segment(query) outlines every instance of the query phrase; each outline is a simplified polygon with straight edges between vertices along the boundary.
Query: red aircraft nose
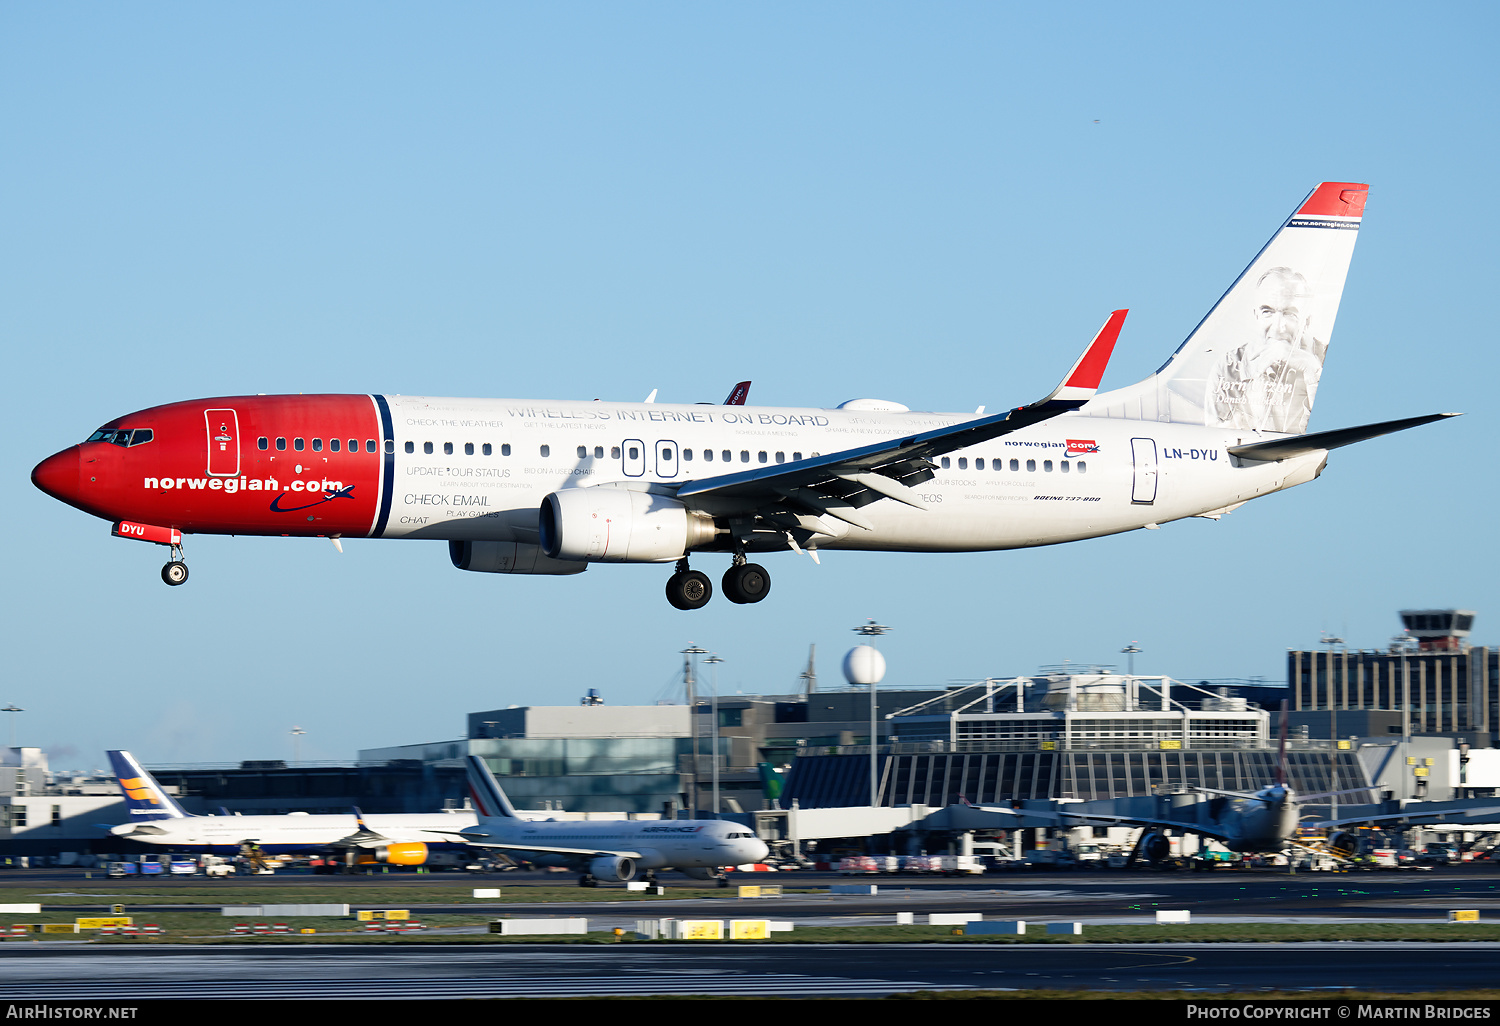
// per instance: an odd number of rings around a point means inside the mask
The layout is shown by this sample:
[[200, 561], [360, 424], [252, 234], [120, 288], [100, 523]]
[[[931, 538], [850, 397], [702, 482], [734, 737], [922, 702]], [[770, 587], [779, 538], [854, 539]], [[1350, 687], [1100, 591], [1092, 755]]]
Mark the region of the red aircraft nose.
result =
[[32, 482], [39, 489], [60, 500], [72, 504], [79, 498], [80, 459], [78, 446], [73, 446], [49, 457], [37, 465], [32, 472]]

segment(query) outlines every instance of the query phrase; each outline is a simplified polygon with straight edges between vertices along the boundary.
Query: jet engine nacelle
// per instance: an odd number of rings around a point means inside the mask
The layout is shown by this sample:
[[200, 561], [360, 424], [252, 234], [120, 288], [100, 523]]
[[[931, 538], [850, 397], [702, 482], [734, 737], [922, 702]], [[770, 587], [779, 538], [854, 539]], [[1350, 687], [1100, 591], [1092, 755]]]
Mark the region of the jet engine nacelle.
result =
[[635, 864], [633, 859], [622, 856], [602, 856], [592, 860], [589, 864], [589, 874], [600, 880], [613, 881], [629, 881], [635, 876]]
[[1141, 853], [1153, 865], [1162, 862], [1171, 856], [1171, 846], [1170, 839], [1167, 835], [1157, 832], [1150, 832], [1141, 844]]
[[399, 842], [361, 851], [357, 860], [359, 864], [381, 864], [414, 866], [426, 864], [429, 849], [426, 844], [421, 842]]
[[717, 531], [711, 518], [688, 510], [683, 504], [665, 496], [608, 486], [598, 486], [557, 491], [546, 496], [540, 508], [540, 536], [542, 551], [553, 560], [596, 562], [669, 562], [682, 558], [689, 549], [713, 543]]
[[449, 541], [449, 554], [453, 565], [459, 569], [478, 572], [542, 575], [568, 575], [582, 572], [588, 568], [586, 563], [553, 559], [544, 554], [539, 545], [527, 543], [488, 541], [455, 541]]

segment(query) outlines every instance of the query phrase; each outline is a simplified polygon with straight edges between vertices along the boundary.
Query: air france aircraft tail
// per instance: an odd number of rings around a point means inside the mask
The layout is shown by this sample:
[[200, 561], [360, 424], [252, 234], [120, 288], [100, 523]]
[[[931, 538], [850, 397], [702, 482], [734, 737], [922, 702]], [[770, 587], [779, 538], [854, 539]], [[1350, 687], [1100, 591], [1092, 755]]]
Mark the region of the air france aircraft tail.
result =
[[108, 756], [127, 805], [132, 822], [184, 818], [189, 816], [173, 798], [166, 794], [154, 778], [144, 770], [128, 751], [108, 751]]
[[1133, 385], [1100, 394], [1081, 412], [1090, 416], [1172, 422], [1247, 431], [1298, 434], [1306, 430], [1367, 197], [1368, 185], [1325, 181], [1310, 193], [1171, 357], [1154, 375]]
[[470, 793], [475, 809], [481, 817], [519, 819], [518, 815], [483, 758], [470, 754], [467, 758], [467, 771]]

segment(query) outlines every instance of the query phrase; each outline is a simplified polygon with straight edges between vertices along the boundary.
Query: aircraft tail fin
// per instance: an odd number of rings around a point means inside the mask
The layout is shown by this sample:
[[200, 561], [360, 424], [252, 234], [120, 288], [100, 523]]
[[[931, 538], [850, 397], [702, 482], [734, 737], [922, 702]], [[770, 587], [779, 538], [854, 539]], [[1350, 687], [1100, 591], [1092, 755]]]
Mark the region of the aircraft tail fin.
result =
[[145, 771], [129, 751], [107, 751], [112, 768], [125, 799], [132, 822], [182, 818], [189, 816], [174, 799], [165, 792], [149, 772]]
[[1308, 195], [1171, 357], [1154, 375], [1136, 384], [1097, 395], [1083, 410], [1084, 415], [1175, 422], [1254, 431], [1296, 434], [1306, 430], [1367, 197], [1367, 184], [1325, 181]]
[[472, 801], [476, 810], [482, 817], [520, 819], [483, 757], [470, 754], [467, 758], [468, 782]]

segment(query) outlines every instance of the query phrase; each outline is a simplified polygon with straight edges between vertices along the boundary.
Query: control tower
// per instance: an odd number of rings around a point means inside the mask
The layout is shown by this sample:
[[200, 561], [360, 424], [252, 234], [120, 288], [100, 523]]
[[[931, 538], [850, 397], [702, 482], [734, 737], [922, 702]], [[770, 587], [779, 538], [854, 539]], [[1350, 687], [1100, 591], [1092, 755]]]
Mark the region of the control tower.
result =
[[1471, 632], [1475, 613], [1471, 610], [1449, 609], [1424, 610], [1403, 610], [1399, 613], [1407, 635], [1418, 642], [1419, 651], [1460, 651], [1468, 646], [1466, 640]]

